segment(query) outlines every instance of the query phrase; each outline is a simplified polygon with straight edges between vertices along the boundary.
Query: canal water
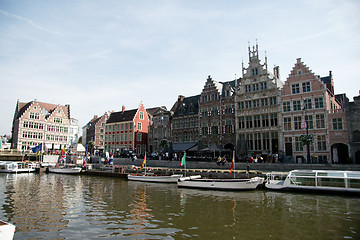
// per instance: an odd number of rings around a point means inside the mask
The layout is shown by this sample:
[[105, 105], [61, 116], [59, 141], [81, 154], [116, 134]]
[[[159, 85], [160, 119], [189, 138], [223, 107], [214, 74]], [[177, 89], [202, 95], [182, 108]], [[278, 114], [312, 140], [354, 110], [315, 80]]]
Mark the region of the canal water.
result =
[[360, 197], [348, 196], [337, 196], [317, 194], [283, 193], [260, 190], [241, 192], [234, 192], [182, 189], [173, 184], [164, 184], [133, 182], [115, 178], [79, 175], [79, 176], [48, 174], [44, 173], [38, 174], [0, 174], [0, 219], [16, 224], [15, 239], [296, 239], [360, 239]]

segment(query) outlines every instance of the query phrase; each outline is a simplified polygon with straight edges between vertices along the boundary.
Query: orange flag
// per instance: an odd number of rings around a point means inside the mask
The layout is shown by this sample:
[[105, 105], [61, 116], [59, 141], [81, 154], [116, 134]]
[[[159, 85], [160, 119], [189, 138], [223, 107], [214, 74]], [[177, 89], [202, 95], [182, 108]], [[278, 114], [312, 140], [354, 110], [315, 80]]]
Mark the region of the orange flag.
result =
[[146, 154], [145, 154], [143, 162], [140, 169], [143, 169], [146, 163]]
[[231, 163], [230, 174], [232, 172], [235, 166], [235, 152], [233, 152], [232, 165]]

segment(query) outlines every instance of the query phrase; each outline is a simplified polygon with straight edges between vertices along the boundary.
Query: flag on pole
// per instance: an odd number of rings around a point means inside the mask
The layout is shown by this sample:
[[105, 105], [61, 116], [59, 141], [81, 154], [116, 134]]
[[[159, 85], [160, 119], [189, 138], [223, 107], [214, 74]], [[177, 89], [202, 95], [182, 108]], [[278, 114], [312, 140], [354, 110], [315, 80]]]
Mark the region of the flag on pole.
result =
[[61, 157], [59, 161], [59, 163], [63, 163], [64, 162], [65, 164], [66, 160], [66, 151], [64, 146], [62, 150], [61, 148]]
[[186, 154], [185, 152], [184, 154], [181, 161], [180, 166], [185, 166], [185, 162]]
[[108, 163], [109, 165], [113, 164], [113, 155], [114, 154], [110, 153], [110, 157]]
[[231, 165], [230, 172], [231, 174], [235, 166], [235, 152], [233, 152], [232, 164]]
[[87, 160], [87, 146], [86, 144], [85, 151], [83, 162], [83, 167], [85, 167]]
[[31, 148], [32, 152], [34, 153], [38, 153], [42, 151], [42, 144], [41, 142], [38, 146]]
[[146, 163], [146, 153], [144, 156], [144, 160], [143, 161], [140, 169], [143, 169]]

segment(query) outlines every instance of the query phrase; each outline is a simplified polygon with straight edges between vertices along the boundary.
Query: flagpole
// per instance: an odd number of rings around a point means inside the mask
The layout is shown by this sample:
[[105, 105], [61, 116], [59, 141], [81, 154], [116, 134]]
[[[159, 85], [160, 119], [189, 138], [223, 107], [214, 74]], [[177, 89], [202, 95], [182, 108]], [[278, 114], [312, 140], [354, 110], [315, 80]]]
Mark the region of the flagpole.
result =
[[234, 163], [234, 179], [235, 177], [235, 151], [233, 151], [233, 155]]

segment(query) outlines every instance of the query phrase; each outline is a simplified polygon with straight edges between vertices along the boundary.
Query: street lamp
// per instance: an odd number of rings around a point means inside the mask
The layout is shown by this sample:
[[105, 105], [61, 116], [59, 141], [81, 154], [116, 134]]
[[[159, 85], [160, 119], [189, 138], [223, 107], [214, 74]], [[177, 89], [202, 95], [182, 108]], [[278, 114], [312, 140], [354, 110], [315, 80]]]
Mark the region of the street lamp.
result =
[[308, 119], [307, 110], [305, 102], [304, 101], [304, 106], [303, 110], [305, 111], [305, 124], [306, 132], [306, 136], [302, 135], [302, 142], [306, 144], [307, 154], [307, 163], [311, 163], [310, 150], [310, 144], [312, 141], [312, 136], [309, 136], [308, 129], [309, 128], [308, 123]]

